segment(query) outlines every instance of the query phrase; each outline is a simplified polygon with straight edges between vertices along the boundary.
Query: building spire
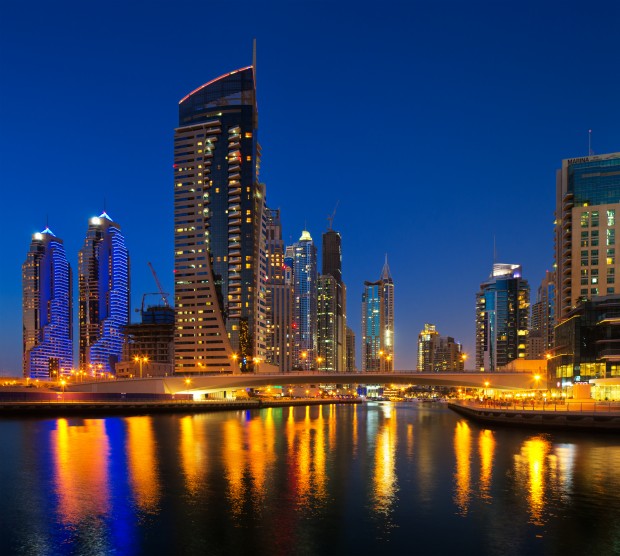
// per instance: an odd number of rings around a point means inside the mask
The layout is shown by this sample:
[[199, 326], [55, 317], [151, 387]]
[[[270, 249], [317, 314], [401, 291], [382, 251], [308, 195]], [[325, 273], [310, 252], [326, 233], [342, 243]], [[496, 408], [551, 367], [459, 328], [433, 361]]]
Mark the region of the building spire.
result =
[[381, 280], [392, 280], [391, 275], [388, 264], [388, 257], [386, 252], [385, 257], [385, 261], [381, 274]]
[[254, 77], [255, 85], [256, 87], [256, 79], [257, 51], [257, 45], [256, 38], [254, 38], [253, 41], [252, 63], [252, 65], [254, 73]]

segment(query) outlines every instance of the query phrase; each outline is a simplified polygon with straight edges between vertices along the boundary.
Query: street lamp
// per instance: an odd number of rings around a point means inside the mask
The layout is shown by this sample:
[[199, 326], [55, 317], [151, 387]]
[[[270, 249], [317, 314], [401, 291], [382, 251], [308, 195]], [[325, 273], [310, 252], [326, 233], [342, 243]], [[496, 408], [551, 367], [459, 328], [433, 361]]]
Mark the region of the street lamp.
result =
[[303, 366], [304, 370], [308, 370], [307, 369], [306, 361], [308, 356], [308, 352], [306, 351], [304, 351], [301, 353], [301, 357], [303, 361]]
[[144, 377], [143, 376], [143, 363], [147, 363], [149, 360], [147, 356], [143, 356], [143, 357], [139, 356], [135, 356], [133, 361], [139, 363], [139, 370], [140, 378]]
[[260, 357], [255, 357], [254, 356], [253, 361], [255, 368], [255, 372], [258, 373], [259, 371], [259, 364], [261, 361]]
[[319, 356], [318, 358], [317, 356], [317, 370], [321, 371], [320, 370], [320, 368], [322, 361], [323, 363], [323, 358]]

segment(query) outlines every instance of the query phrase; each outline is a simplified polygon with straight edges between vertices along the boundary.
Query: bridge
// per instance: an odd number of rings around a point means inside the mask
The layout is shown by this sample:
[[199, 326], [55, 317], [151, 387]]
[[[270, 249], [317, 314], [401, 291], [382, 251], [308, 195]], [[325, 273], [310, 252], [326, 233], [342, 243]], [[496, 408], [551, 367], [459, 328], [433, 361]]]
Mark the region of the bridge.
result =
[[395, 384], [402, 385], [505, 389], [516, 390], [546, 389], [546, 377], [542, 376], [537, 379], [534, 375], [522, 372], [496, 372], [492, 373], [474, 372], [433, 372], [399, 371], [384, 373], [367, 372], [363, 373], [333, 373], [313, 371], [269, 374], [263, 373], [244, 373], [209, 375], [180, 375], [165, 377], [136, 378], [74, 383], [67, 386], [67, 390], [81, 392], [120, 393], [195, 393], [195, 394], [237, 390], [249, 387], [298, 385], [303, 384]]

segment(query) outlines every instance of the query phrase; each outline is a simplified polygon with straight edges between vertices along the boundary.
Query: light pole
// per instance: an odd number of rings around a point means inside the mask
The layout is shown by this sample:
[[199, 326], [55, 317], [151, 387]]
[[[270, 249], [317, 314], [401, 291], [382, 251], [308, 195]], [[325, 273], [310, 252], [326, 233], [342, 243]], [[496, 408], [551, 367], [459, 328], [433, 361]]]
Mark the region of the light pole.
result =
[[323, 358], [319, 356], [318, 358], [317, 356], [317, 371], [320, 371], [321, 369], [321, 363], [323, 362]]
[[149, 361], [149, 360], [147, 356], [140, 357], [142, 356], [135, 356], [134, 359], [135, 362], [139, 363], [139, 374], [141, 379], [143, 376], [143, 363], [145, 363]]
[[303, 351], [301, 354], [301, 357], [303, 362], [303, 366], [304, 370], [308, 371], [306, 362], [307, 361], [308, 353], [307, 351]]

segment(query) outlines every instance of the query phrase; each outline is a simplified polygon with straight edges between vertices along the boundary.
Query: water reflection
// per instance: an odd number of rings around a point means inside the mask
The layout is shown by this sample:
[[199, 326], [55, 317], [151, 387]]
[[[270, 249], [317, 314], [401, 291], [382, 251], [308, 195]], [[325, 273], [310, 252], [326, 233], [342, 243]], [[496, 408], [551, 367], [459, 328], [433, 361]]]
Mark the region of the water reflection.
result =
[[127, 419], [127, 430], [128, 434], [126, 446], [129, 466], [129, 475], [130, 481], [138, 507], [143, 511], [152, 512], [157, 509], [159, 494], [158, 464], [156, 456], [156, 449], [151, 417], [146, 416]]
[[78, 425], [70, 425], [67, 419], [58, 419], [55, 430], [51, 431], [50, 442], [54, 460], [55, 490], [58, 500], [57, 511], [62, 521], [75, 524], [85, 519], [106, 515], [110, 511], [108, 466], [106, 464], [109, 454], [109, 443], [105, 428], [105, 421], [92, 419], [83, 421]]
[[486, 501], [491, 501], [491, 485], [495, 444], [495, 440], [492, 431], [486, 429], [480, 431], [479, 436], [480, 477], [479, 492], [482, 499]]
[[469, 507], [471, 491], [471, 471], [470, 467], [471, 463], [471, 431], [469, 426], [465, 420], [457, 421], [454, 438], [454, 449], [456, 462], [455, 473], [455, 490], [454, 501], [457, 507], [458, 514], [463, 516], [467, 515]]
[[397, 483], [395, 455], [397, 446], [397, 421], [392, 411], [391, 404], [384, 407], [384, 413], [385, 419], [376, 434], [375, 463], [374, 484], [374, 510], [379, 513], [384, 515], [389, 513], [396, 499]]
[[207, 468], [207, 446], [203, 435], [197, 429], [197, 425], [201, 416], [188, 416], [190, 415], [179, 418], [180, 433], [179, 438], [180, 445], [179, 447], [180, 461], [185, 481], [185, 486], [191, 495], [195, 495], [204, 483], [204, 478]]
[[543, 524], [543, 513], [545, 506], [545, 475], [547, 471], [547, 459], [550, 449], [550, 443], [543, 437], [535, 437], [524, 442], [522, 446], [519, 454], [515, 455], [515, 466], [517, 479], [527, 493], [527, 498], [531, 522], [538, 526]]

